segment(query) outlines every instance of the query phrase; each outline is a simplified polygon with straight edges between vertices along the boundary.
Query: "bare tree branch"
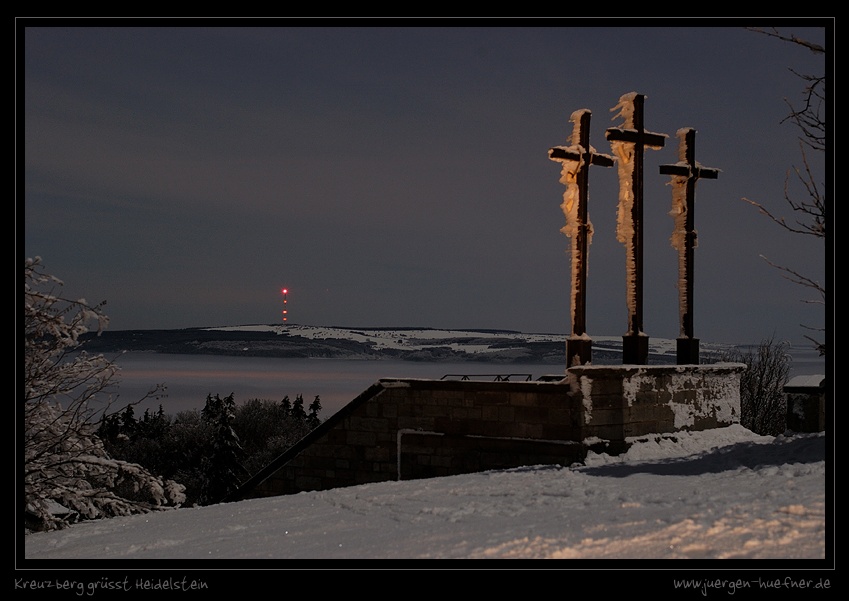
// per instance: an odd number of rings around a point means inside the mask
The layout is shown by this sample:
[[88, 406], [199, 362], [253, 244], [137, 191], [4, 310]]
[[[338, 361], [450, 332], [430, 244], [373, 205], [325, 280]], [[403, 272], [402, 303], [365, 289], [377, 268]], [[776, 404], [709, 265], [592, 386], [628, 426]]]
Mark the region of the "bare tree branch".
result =
[[817, 291], [821, 295], [821, 300], [817, 301], [804, 301], [807, 302], [825, 305], [825, 289], [819, 283], [796, 272], [786, 267], [775, 264], [771, 262], [764, 256], [760, 255], [769, 265], [784, 272], [785, 273], [784, 277], [796, 284], [811, 288]]
[[792, 34], [782, 34], [774, 27], [766, 29], [755, 27], [746, 27], [745, 29], [772, 37], [785, 41], [791, 42], [807, 48], [816, 54], [825, 53], [825, 48], [817, 44], [804, 40], [803, 40]]
[[[825, 289], [819, 283], [788, 268], [773, 263], [761, 254], [761, 257], [771, 266], [784, 272], [784, 277], [796, 284], [810, 288], [818, 292], [820, 296], [820, 300], [809, 300], [801, 302], [825, 305]], [[826, 344], [809, 336], [805, 335], [804, 338], [812, 342], [820, 355], [824, 357], [827, 353], [826, 348]], [[816, 328], [799, 324], [804, 329], [825, 333], [825, 328]]]
[[801, 201], [794, 200], [789, 190], [790, 176], [785, 180], [784, 193], [785, 200], [793, 210], [803, 215], [805, 220], [796, 219], [795, 226], [787, 223], [784, 217], [778, 217], [774, 215], [760, 203], [744, 197], [744, 201], [758, 208], [759, 212], [768, 217], [776, 223], [791, 232], [826, 238], [826, 224], [825, 201], [819, 190], [807, 160], [804, 149], [801, 150], [804, 168], [804, 173], [798, 168], [793, 168], [797, 178], [805, 190], [806, 198]]
[[[792, 73], [806, 83], [801, 104], [798, 108], [785, 98], [791, 112], [781, 123], [791, 121], [801, 132], [799, 139], [803, 168], [793, 167], [796, 178], [804, 190], [804, 200], [798, 200], [790, 191], [790, 170], [785, 180], [784, 199], [797, 216], [795, 223], [788, 223], [784, 217], [776, 216], [760, 203], [747, 198], [741, 199], [757, 208], [759, 212], [789, 232], [814, 236], [825, 240], [827, 233], [826, 216], [824, 184], [818, 184], [809, 164], [805, 149], [807, 147], [819, 152], [824, 152], [826, 148], [827, 134], [826, 121], [824, 117], [826, 76], [802, 74], [790, 68]], [[818, 54], [825, 54], [826, 50], [823, 46], [804, 40], [792, 34], [783, 34], [775, 28], [762, 28], [749, 27], [745, 29], [798, 45]], [[817, 282], [787, 267], [776, 265], [762, 256], [771, 266], [782, 271], [785, 278], [797, 284], [818, 291], [821, 301], [803, 301], [825, 305], [825, 289]], [[814, 343], [821, 355], [826, 355], [826, 344], [805, 336]], [[825, 332], [825, 328], [811, 328], [802, 325], [807, 329]]]
[[781, 122], [792, 120], [803, 134], [802, 141], [815, 150], [824, 151], [826, 138], [825, 120], [822, 114], [824, 101], [825, 77], [819, 76], [803, 75], [790, 68], [795, 75], [807, 83], [804, 94], [801, 108], [795, 108], [785, 97], [785, 101], [791, 109], [791, 113]]

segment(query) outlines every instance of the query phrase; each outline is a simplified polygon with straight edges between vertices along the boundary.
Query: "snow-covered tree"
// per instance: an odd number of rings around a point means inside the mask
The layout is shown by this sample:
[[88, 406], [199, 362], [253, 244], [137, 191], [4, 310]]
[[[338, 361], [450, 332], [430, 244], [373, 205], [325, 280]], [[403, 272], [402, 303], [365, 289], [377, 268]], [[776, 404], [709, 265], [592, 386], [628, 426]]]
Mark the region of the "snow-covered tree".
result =
[[182, 485], [157, 477], [138, 465], [110, 457], [96, 433], [96, 415], [108, 409], [110, 388], [116, 383], [117, 366], [102, 355], [88, 355], [78, 342], [93, 321], [100, 333], [109, 322], [100, 305], [92, 306], [83, 299], [69, 300], [58, 294], [63, 282], [45, 272], [40, 257], [25, 260], [24, 279], [24, 338], [23, 401], [15, 408], [23, 422], [23, 479], [25, 503], [26, 531], [57, 529], [77, 520], [141, 513], [178, 506], [184, 499]]

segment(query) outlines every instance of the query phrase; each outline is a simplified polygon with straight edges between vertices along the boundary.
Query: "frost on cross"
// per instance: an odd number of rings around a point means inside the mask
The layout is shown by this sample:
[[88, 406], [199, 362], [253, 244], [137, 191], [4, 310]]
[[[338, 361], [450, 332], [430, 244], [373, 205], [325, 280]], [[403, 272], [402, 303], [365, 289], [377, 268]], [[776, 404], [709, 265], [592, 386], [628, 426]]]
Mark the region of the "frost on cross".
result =
[[[577, 178], [579, 172], [583, 167], [584, 148], [580, 144], [580, 123], [582, 115], [590, 111], [586, 109], [581, 109], [572, 113], [570, 120], [573, 124], [573, 131], [570, 137], [570, 147], [559, 147], [566, 153], [580, 157], [576, 160], [561, 158], [555, 159], [562, 163], [560, 183], [566, 186], [561, 206], [567, 223], [560, 229], [567, 237], [575, 238], [580, 221], [577, 214], [579, 198], [579, 190]], [[591, 243], [592, 229], [591, 223], [587, 219], [588, 244]], [[590, 147], [591, 152], [595, 152], [595, 148]]]
[[588, 218], [587, 204], [588, 200], [588, 173], [590, 165], [613, 166], [614, 157], [597, 153], [589, 141], [589, 133], [591, 112], [586, 108], [573, 112], [569, 120], [573, 123], [573, 131], [568, 146], [559, 146], [549, 149], [549, 159], [562, 163], [560, 182], [566, 186], [561, 206], [566, 222], [561, 230], [571, 241], [571, 332], [567, 345], [567, 364], [583, 364], [591, 361], [591, 342], [585, 330], [587, 258], [593, 230]]
[[[674, 220], [673, 230], [670, 240], [671, 246], [678, 251], [678, 278], [677, 282], [679, 293], [679, 321], [682, 325], [680, 335], [685, 336], [683, 325], [684, 316], [689, 309], [690, 301], [687, 288], [687, 257], [686, 253], [688, 205], [687, 200], [687, 187], [689, 176], [685, 175], [673, 175], [668, 183], [672, 188], [672, 204], [669, 214]], [[682, 128], [676, 132], [679, 142], [679, 161], [677, 165], [687, 169], [687, 150], [686, 135], [690, 128]], [[693, 229], [692, 248], [698, 247], [696, 231]]]
[[702, 178], [716, 179], [720, 170], [703, 166], [695, 160], [695, 128], [681, 128], [676, 133], [679, 140], [678, 162], [671, 165], [661, 165], [659, 173], [670, 175], [671, 179], [669, 183], [672, 187], [672, 206], [669, 213], [674, 221], [674, 229], [670, 239], [672, 247], [678, 251], [678, 279], [680, 332], [678, 340], [677, 360], [679, 364], [698, 363], [698, 340], [694, 337], [693, 326], [693, 305], [694, 249], [697, 245], [697, 233], [694, 226], [694, 203], [696, 182]]
[[[634, 145], [628, 142], [618, 141], [611, 141], [611, 148], [617, 159], [617, 166], [620, 185], [617, 219], [617, 240], [626, 245], [630, 243], [633, 235], [633, 223], [631, 217], [634, 199], [633, 177], [634, 173]], [[633, 100], [635, 92], [621, 96], [619, 102], [611, 111], [620, 110], [612, 119], [623, 118], [622, 129], [634, 129], [633, 119], [634, 109]], [[633, 253], [629, 252], [630, 258], [633, 259]]]
[[[617, 240], [626, 246], [626, 276], [628, 307], [629, 313], [634, 314], [637, 310], [635, 304], [637, 299], [636, 286], [635, 226], [633, 216], [635, 197], [635, 165], [636, 145], [633, 141], [621, 140], [610, 140], [612, 152], [617, 157], [617, 166], [620, 185], [617, 218]], [[612, 119], [622, 118], [623, 122], [619, 129], [628, 130], [642, 130], [642, 123], [635, 123], [635, 100], [639, 94], [631, 92], [620, 97], [618, 104], [609, 110], [618, 112]], [[640, 141], [641, 147], [657, 150], [663, 148], [663, 143], [657, 144], [648, 140]]]
[[[569, 140], [570, 146], [560, 148], [568, 155], [579, 157], [575, 160], [566, 158], [555, 159], [561, 162], [561, 177], [559, 182], [566, 186], [561, 206], [565, 219], [565, 225], [559, 230], [571, 239], [571, 280], [573, 284], [571, 288], [571, 312], [570, 323], [575, 324], [576, 297], [579, 287], [575, 285], [579, 276], [578, 271], [582, 263], [586, 261], [586, 257], [582, 256], [578, 234], [581, 223], [578, 213], [580, 191], [578, 183], [578, 174], [584, 166], [584, 149], [580, 144], [580, 137], [581, 131], [580, 124], [582, 116], [590, 111], [586, 109], [580, 109], [572, 113], [570, 120], [573, 124], [573, 131]], [[593, 227], [591, 222], [587, 218], [586, 223], [586, 247], [592, 244]], [[590, 151], [595, 152], [594, 148], [590, 147]]]

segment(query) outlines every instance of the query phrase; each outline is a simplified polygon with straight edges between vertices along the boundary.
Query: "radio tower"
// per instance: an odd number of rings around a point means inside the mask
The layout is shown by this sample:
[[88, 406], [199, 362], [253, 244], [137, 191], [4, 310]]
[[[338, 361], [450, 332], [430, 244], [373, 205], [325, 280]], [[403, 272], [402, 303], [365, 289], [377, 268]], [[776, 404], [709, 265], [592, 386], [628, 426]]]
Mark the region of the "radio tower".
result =
[[288, 289], [284, 287], [281, 291], [283, 298], [283, 308], [282, 312], [284, 325], [287, 323], [288, 317], [287, 301]]

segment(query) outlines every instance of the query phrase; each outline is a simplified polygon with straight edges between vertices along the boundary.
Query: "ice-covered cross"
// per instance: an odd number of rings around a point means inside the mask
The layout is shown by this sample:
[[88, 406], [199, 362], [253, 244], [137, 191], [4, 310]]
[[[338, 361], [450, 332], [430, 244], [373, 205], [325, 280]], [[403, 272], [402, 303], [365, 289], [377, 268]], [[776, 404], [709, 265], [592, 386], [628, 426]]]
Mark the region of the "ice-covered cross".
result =
[[645, 148], [659, 149], [664, 146], [666, 135], [645, 131], [643, 114], [645, 96], [632, 92], [622, 96], [612, 111], [619, 110], [617, 115], [624, 118], [623, 127], [607, 129], [606, 135], [617, 158], [620, 186], [617, 237], [626, 247], [626, 283], [628, 314], [628, 331], [623, 337], [623, 364], [648, 364], [648, 337], [643, 331], [642, 304], [643, 280], [643, 260], [642, 256], [643, 238], [643, 168]]
[[679, 276], [678, 280], [680, 332], [677, 341], [677, 364], [699, 364], [699, 340], [694, 338], [693, 321], [693, 276], [694, 249], [697, 245], [697, 235], [694, 225], [695, 182], [700, 178], [717, 179], [720, 170], [701, 166], [695, 159], [695, 138], [696, 130], [692, 128], [682, 128], [676, 133], [679, 140], [679, 160], [676, 164], [660, 165], [660, 174], [672, 175], [673, 197], [671, 215], [676, 221], [671, 239], [672, 246], [679, 251]]
[[591, 110], [581, 109], [572, 113], [573, 131], [569, 146], [557, 146], [549, 149], [549, 158], [562, 164], [560, 182], [566, 185], [562, 207], [567, 224], [560, 230], [572, 239], [571, 274], [571, 333], [567, 343], [567, 367], [591, 363], [592, 351], [592, 341], [586, 332], [586, 289], [588, 249], [591, 242], [592, 226], [588, 219], [587, 201], [588, 199], [589, 165], [613, 166], [614, 157], [595, 152], [589, 141]]

